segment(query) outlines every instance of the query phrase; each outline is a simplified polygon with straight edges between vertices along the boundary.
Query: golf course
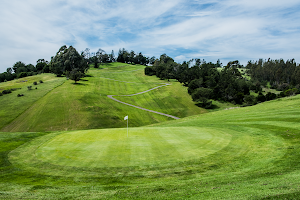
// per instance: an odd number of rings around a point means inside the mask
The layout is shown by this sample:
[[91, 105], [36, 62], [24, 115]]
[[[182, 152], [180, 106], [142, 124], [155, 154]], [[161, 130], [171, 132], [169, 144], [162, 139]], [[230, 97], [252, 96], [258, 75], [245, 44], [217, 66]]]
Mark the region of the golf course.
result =
[[[154, 76], [144, 76], [144, 66], [114, 62], [103, 65], [98, 68], [90, 68], [85, 77], [76, 84], [65, 77], [57, 77], [53, 74], [45, 73], [0, 83], [0, 90], [19, 88], [11, 93], [0, 97], [0, 199], [300, 199], [300, 95], [276, 99], [246, 107], [238, 107], [230, 103], [216, 103], [217, 108], [208, 110], [197, 106], [183, 85], [174, 79], [162, 80]], [[30, 90], [26, 87], [39, 80], [43, 80]], [[128, 116], [128, 129], [125, 117]], [[18, 94], [25, 95], [18, 98]]]

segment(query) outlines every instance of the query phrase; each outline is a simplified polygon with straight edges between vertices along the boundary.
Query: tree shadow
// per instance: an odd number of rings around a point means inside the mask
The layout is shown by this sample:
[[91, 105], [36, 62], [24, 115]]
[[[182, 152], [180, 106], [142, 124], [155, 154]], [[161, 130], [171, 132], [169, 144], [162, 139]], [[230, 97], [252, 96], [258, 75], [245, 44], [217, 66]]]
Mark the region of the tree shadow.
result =
[[208, 110], [213, 110], [221, 108], [220, 107], [216, 105], [212, 104], [209, 108], [202, 107], [202, 103], [196, 103], [195, 105], [199, 107], [204, 108]]
[[77, 82], [76, 84], [75, 82], [71, 84], [75, 85], [84, 86], [88, 84]]
[[85, 74], [84, 77], [95, 77], [89, 74]]

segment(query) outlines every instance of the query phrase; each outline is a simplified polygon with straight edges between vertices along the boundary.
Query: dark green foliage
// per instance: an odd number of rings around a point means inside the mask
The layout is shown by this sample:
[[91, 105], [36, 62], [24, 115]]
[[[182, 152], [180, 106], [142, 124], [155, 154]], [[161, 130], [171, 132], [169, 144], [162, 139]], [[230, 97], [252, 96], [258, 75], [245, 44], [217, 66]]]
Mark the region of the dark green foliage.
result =
[[[132, 63], [136, 64], [145, 65], [149, 63], [149, 58], [144, 56], [143, 55], [141, 52], [139, 54], [135, 54], [134, 50], [129, 53], [129, 52], [123, 48], [124, 49], [119, 49], [117, 60], [117, 62], [128, 63]], [[153, 60], [152, 61], [153, 63]]]
[[94, 68], [99, 68], [98, 64], [99, 64], [98, 58], [95, 56], [94, 57]]
[[299, 91], [295, 88], [291, 88], [293, 89], [289, 89], [284, 92], [285, 96], [293, 96]]
[[257, 97], [257, 102], [262, 102], [266, 101], [266, 97], [260, 92], [258, 96]]
[[252, 95], [246, 95], [245, 94], [244, 101], [247, 106], [254, 105], [257, 103], [256, 100], [256, 98]]
[[36, 80], [34, 83], [33, 81], [33, 85], [37, 85], [37, 84]]
[[6, 89], [8, 90], [3, 90], [2, 92], [3, 96], [4, 94], [8, 94], [12, 92], [12, 90], [10, 89]]
[[146, 68], [145, 66], [144, 72], [145, 70], [145, 75], [151, 76], [156, 74], [156, 73], [153, 69], [152, 67], [148, 66]]
[[49, 70], [47, 70], [47, 68], [50, 69], [49, 68], [48, 63], [49, 62], [44, 59], [40, 59], [38, 61], [37, 60], [36, 69], [38, 72], [49, 73]]
[[18, 74], [17, 77], [17, 78], [21, 78], [26, 77], [28, 76], [27, 72], [22, 72]]
[[27, 86], [28, 90], [31, 90], [32, 88], [32, 86]]
[[188, 86], [188, 93], [191, 94], [197, 89], [201, 87], [203, 87], [203, 78], [199, 78], [201, 79], [195, 79], [190, 82]]
[[265, 97], [266, 97], [266, 100], [269, 101], [275, 99], [277, 98], [275, 97], [277, 97], [275, 93], [268, 92]]
[[75, 81], [75, 85], [80, 79], [80, 78], [84, 77], [84, 74], [82, 72], [77, 69], [74, 69], [70, 72], [69, 72], [66, 74], [70, 79]]
[[[257, 80], [262, 82], [267, 81], [271, 83], [272, 88], [276, 89], [279, 86], [284, 88], [287, 86], [285, 85], [281, 85], [284, 84], [291, 85], [296, 86], [294, 85], [300, 84], [300, 68], [299, 64], [297, 67], [295, 60], [294, 59], [288, 60], [286, 62], [282, 59], [278, 60], [273, 60], [269, 59], [264, 62], [261, 58], [260, 60], [255, 62], [249, 61], [246, 67], [252, 79]], [[280, 88], [279, 90], [285, 90], [281, 88]]]
[[23, 94], [18, 94], [17, 97], [21, 97], [25, 95]]
[[43, 81], [41, 80], [38, 82], [43, 83]]
[[65, 45], [60, 48], [55, 57], [53, 57], [50, 63], [51, 69], [52, 72], [58, 76], [61, 76], [68, 71], [72, 71], [73, 69], [77, 69], [77, 71], [79, 71], [84, 74], [88, 69], [88, 65], [86, 61], [83, 56], [78, 53], [76, 49], [71, 46], [68, 49], [66, 45]]
[[211, 98], [213, 91], [212, 89], [200, 87], [201, 88], [197, 88], [192, 94], [192, 97], [193, 101], [198, 102], [201, 107], [206, 108], [210, 108], [212, 106], [212, 102], [208, 100]]

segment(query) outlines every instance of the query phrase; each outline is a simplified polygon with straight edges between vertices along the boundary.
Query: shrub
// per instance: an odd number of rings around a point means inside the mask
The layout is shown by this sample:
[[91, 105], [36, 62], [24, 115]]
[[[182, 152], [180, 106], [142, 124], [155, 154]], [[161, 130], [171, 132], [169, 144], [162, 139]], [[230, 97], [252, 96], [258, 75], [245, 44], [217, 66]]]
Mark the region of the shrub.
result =
[[36, 80], [34, 83], [33, 81], [33, 85], [37, 85], [37, 84]]
[[257, 100], [258, 102], [262, 102], [266, 101], [266, 97], [260, 92], [258, 96], [257, 95]]
[[265, 97], [266, 97], [267, 102], [268, 101], [271, 100], [276, 99], [277, 95], [274, 93], [268, 92]]
[[43, 81], [41, 80], [38, 82], [43, 83]]
[[285, 96], [294, 96], [297, 92], [298, 90], [295, 88], [291, 89], [289, 89], [284, 92]]
[[27, 86], [28, 90], [31, 90], [32, 88], [32, 86]]
[[8, 90], [4, 90], [3, 89], [2, 94], [8, 94], [12, 92], [12, 90], [10, 89], [6, 89]]
[[18, 74], [17, 77], [17, 78], [21, 78], [26, 77], [28, 76], [26, 72], [22, 72]]
[[247, 104], [245, 105], [251, 106], [249, 105], [254, 105], [258, 102], [256, 102], [256, 98], [252, 95], [245, 95], [244, 98], [244, 102]]

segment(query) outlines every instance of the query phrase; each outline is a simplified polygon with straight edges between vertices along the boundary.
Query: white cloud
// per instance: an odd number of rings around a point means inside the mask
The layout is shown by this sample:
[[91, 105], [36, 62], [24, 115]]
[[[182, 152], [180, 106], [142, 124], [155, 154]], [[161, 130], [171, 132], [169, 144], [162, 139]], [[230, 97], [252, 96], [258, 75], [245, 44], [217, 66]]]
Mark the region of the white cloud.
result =
[[146, 55], [159, 57], [164, 52], [180, 61], [196, 57], [215, 62], [219, 57], [223, 63], [231, 59], [238, 59], [244, 61], [261, 58], [295, 58], [299, 63], [300, 59], [299, 47], [300, 15], [298, 11], [300, 4], [298, 0], [288, 0], [284, 1], [274, 0], [255, 0], [251, 1], [245, 0], [238, 1], [234, 0], [196, 0], [192, 1], [174, 0], [151, 0], [147, 1], [131, 0], [120, 1], [94, 0], [87, 1], [75, 0], [62, 1], [52, 0], [29, 0], [23, 1], [12, 0], [0, 2], [0, 25], [1, 29], [0, 36], [0, 72], [4, 71], [18, 61], [34, 64], [40, 58], [50, 59], [63, 44], [72, 45], [80, 51], [88, 47], [93, 51], [101, 48], [110, 53], [113, 48], [116, 55], [119, 48], [141, 52]]

